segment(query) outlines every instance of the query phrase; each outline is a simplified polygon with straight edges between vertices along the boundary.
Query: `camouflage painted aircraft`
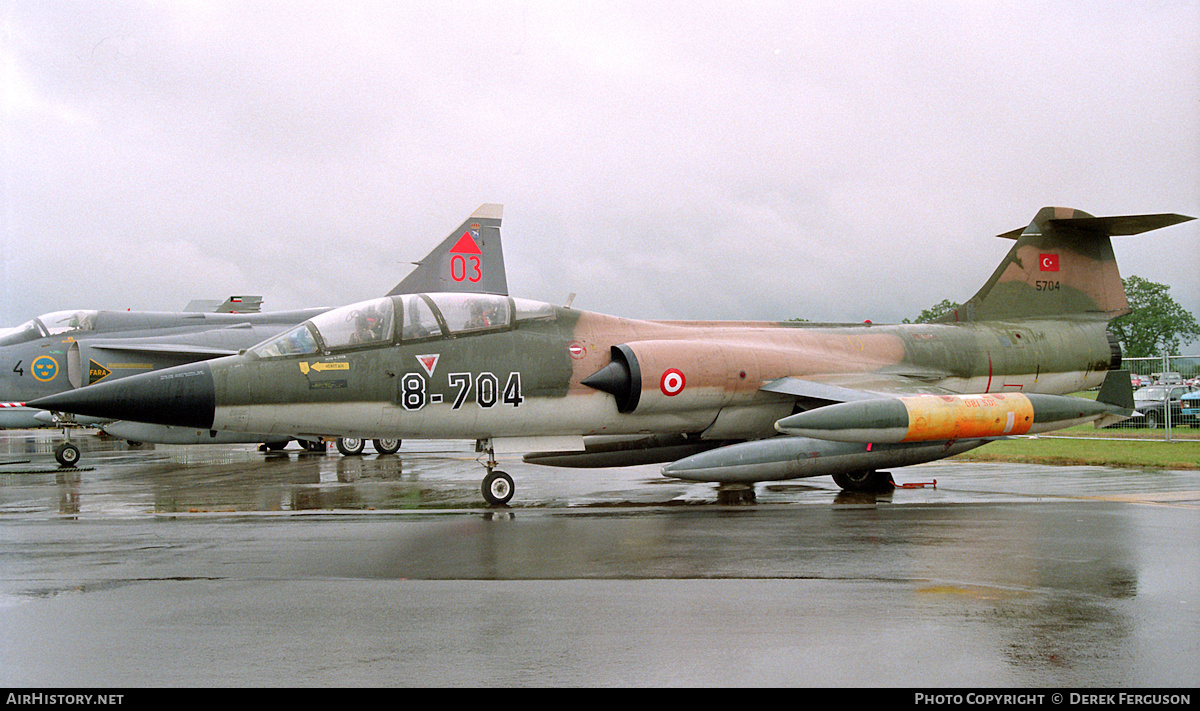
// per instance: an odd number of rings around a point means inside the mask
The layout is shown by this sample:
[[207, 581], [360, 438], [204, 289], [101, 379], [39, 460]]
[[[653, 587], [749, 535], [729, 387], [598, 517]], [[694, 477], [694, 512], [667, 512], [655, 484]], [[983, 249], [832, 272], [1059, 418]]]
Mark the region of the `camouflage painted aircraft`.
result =
[[[54, 422], [44, 410], [24, 406], [24, 402], [77, 388], [213, 358], [233, 355], [327, 311], [329, 307], [259, 314], [261, 297], [233, 297], [215, 307], [205, 302], [191, 302], [184, 312], [151, 312], [75, 310], [44, 314], [0, 335], [0, 402], [0, 424], [0, 428], [36, 428]], [[500, 239], [501, 205], [483, 205], [438, 245], [388, 294], [402, 294], [414, 290], [465, 291], [504, 294], [508, 293]], [[182, 444], [199, 443], [262, 442], [285, 446], [291, 437], [278, 434], [200, 431], [148, 423], [101, 418], [81, 421], [77, 424], [99, 424], [109, 434], [133, 441]], [[58, 445], [55, 453], [63, 464], [74, 464], [80, 452], [69, 440]], [[395, 451], [399, 442], [376, 442], [376, 449]]]
[[[1129, 310], [1109, 238], [1173, 225], [1192, 218], [1167, 214], [1097, 218], [1072, 209], [1044, 208], [1027, 227], [1002, 235], [1016, 242], [988, 282], [966, 304], [936, 323], [891, 325], [630, 320], [510, 297], [443, 293], [394, 295], [326, 312], [239, 355], [92, 386], [36, 401], [38, 407], [223, 432], [260, 432], [316, 437], [475, 438], [487, 458], [483, 495], [490, 504], [505, 504], [513, 494], [513, 479], [496, 468], [496, 450], [553, 447], [556, 451], [526, 454], [525, 461], [549, 465], [595, 467], [667, 462], [665, 476], [718, 483], [727, 491], [750, 490], [755, 482], [830, 474], [845, 489], [871, 489], [892, 482], [886, 469], [936, 460], [1009, 436], [1048, 431], [1085, 422], [1108, 424], [1132, 415], [1132, 388], [1107, 322]], [[1066, 394], [1104, 384], [1096, 402]], [[363, 312], [375, 316], [370, 331], [357, 326]]]

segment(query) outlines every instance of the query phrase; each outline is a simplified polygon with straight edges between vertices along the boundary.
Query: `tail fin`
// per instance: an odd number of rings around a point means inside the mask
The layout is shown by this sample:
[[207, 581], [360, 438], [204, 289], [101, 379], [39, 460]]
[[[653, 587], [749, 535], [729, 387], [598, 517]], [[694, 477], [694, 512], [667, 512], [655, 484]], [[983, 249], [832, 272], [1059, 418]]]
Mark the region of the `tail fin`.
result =
[[196, 312], [221, 313], [261, 313], [262, 296], [230, 296], [223, 302], [212, 300], [193, 300], [188, 302], [182, 311], [191, 313]]
[[499, 230], [502, 217], [502, 205], [484, 204], [429, 254], [416, 263], [417, 267], [387, 294], [392, 295], [425, 292], [463, 292], [508, 295], [508, 290]]
[[263, 298], [260, 296], [231, 296], [224, 302], [216, 307], [215, 313], [260, 313]]
[[1110, 240], [1111, 236], [1133, 235], [1190, 220], [1194, 218], [1173, 214], [1095, 217], [1081, 211], [1068, 208], [1045, 207], [1039, 211], [1029, 226], [1000, 235], [1017, 241], [983, 288], [963, 306], [943, 317], [942, 321], [975, 321], [1079, 315], [1110, 319], [1129, 313], [1129, 308]]

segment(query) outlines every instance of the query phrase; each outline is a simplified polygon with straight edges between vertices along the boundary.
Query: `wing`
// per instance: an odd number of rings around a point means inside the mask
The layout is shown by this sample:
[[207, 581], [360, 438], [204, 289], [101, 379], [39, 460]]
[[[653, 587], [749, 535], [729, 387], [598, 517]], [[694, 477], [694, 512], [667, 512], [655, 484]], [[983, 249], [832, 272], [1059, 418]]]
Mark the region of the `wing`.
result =
[[174, 360], [184, 359], [188, 362], [192, 361], [205, 360], [228, 355], [236, 355], [239, 351], [235, 349], [205, 346], [196, 344], [174, 343], [123, 343], [111, 341], [88, 344], [98, 351], [118, 352], [128, 354], [138, 354], [148, 356], [167, 356]]
[[946, 373], [930, 371], [907, 371], [903, 373], [874, 372], [854, 373], [839, 373], [780, 378], [764, 385], [760, 390], [795, 397], [799, 405], [805, 410], [838, 403], [927, 394], [949, 395], [954, 393], [932, 384], [945, 377]]

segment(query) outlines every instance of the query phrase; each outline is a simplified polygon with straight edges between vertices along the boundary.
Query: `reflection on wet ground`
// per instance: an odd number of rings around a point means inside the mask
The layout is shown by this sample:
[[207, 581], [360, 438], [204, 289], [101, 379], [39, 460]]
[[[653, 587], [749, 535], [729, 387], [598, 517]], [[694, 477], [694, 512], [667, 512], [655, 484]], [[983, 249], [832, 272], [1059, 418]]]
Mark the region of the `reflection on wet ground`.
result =
[[507, 509], [484, 508], [478, 489], [483, 470], [469, 442], [413, 442], [396, 455], [261, 453], [249, 446], [132, 448], [110, 440], [87, 440], [80, 470], [60, 470], [52, 459], [53, 432], [0, 438], [0, 488], [0, 639], [0, 677], [16, 685], [491, 685], [592, 685], [1191, 686], [1200, 671], [1200, 473], [944, 463], [895, 471], [897, 482], [938, 482], [882, 495], [842, 495], [828, 478], [759, 485], [756, 505], [720, 506], [712, 487], [663, 479], [655, 466], [614, 470], [560, 470], [513, 463], [518, 495]]

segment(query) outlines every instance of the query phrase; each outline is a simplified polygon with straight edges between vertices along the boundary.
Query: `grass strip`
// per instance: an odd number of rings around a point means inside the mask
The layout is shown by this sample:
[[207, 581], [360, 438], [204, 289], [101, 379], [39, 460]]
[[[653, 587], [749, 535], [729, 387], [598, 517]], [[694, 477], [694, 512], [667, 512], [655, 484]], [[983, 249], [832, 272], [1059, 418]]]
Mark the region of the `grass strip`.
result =
[[1178, 438], [1173, 434], [1174, 441], [1140, 439], [1129, 436], [1108, 437], [1104, 435], [1088, 436], [1063, 434], [1032, 437], [1021, 437], [993, 442], [955, 458], [968, 461], [995, 461], [1057, 465], [1084, 465], [1156, 469], [1200, 469], [1200, 440], [1194, 437]]

